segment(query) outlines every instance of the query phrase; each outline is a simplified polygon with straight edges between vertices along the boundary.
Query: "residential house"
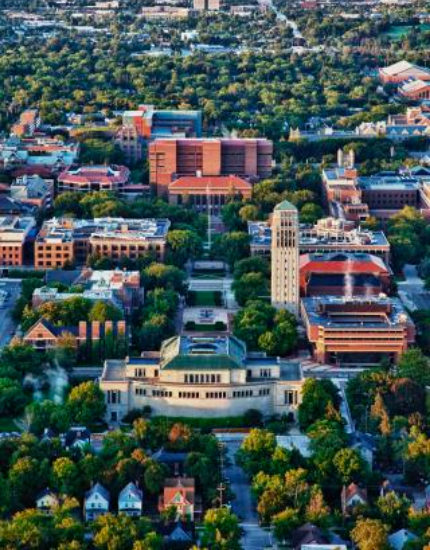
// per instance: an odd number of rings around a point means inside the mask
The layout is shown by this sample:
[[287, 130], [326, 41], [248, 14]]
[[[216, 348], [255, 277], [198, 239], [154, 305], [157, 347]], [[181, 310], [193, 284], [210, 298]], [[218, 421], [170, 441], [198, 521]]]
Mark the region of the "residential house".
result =
[[91, 433], [86, 427], [82, 426], [72, 426], [66, 433], [61, 435], [60, 438], [64, 447], [68, 449], [77, 448], [82, 448], [90, 444], [91, 437]]
[[367, 493], [367, 489], [361, 488], [352, 482], [349, 486], [343, 486], [341, 495], [341, 499], [342, 511], [345, 515], [351, 511], [358, 506], [366, 506], [368, 503]]
[[139, 517], [142, 512], [143, 492], [138, 488], [136, 484], [130, 482], [123, 488], [118, 497], [118, 512], [123, 513], [131, 517]]
[[73, 336], [76, 348], [83, 352], [90, 351], [88, 348], [100, 345], [100, 352], [107, 341], [107, 336], [111, 334], [116, 342], [122, 339], [127, 348], [128, 336], [126, 321], [107, 321], [103, 323], [96, 321], [91, 322], [81, 321], [78, 327], [74, 327], [56, 326], [42, 317], [27, 331], [23, 337], [23, 342], [31, 346], [38, 351], [45, 351], [56, 348], [65, 336], [69, 335]]
[[36, 505], [37, 509], [43, 513], [48, 515], [52, 514], [53, 509], [60, 504], [60, 499], [59, 495], [47, 487], [37, 495], [36, 500]]
[[159, 511], [161, 512], [169, 507], [174, 506], [177, 510], [177, 518], [190, 519], [188, 520], [194, 521], [195, 516], [201, 513], [201, 504], [196, 506], [195, 483], [194, 478], [178, 477], [176, 478], [167, 478], [165, 481], [163, 495], [160, 496], [159, 501]]
[[406, 529], [401, 529], [388, 536], [388, 543], [390, 547], [394, 550], [403, 550], [407, 544], [407, 543], [412, 542], [418, 540], [418, 538], [415, 534], [410, 531]]
[[294, 550], [300, 550], [307, 545], [322, 545], [330, 543], [326, 536], [324, 536], [320, 528], [310, 523], [306, 523], [294, 531], [293, 531], [291, 539], [292, 541], [292, 545]]
[[100, 516], [105, 514], [109, 512], [110, 498], [110, 494], [100, 483], [96, 483], [90, 490], [85, 493], [84, 508], [84, 516], [86, 521], [92, 521], [96, 519]]
[[184, 475], [185, 471], [185, 462], [189, 454], [185, 452], [173, 452], [165, 451], [162, 447], [152, 455], [152, 458], [158, 462], [168, 467], [172, 476], [180, 476]]

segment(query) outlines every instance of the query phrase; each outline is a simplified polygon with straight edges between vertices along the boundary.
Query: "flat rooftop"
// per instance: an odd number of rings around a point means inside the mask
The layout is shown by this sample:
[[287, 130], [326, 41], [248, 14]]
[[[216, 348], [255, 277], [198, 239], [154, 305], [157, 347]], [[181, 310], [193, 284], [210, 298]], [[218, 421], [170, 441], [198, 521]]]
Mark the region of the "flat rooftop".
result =
[[79, 220], [60, 218], [54, 218], [45, 222], [37, 239], [40, 242], [64, 242], [71, 241], [76, 238], [87, 238], [98, 239], [113, 238], [123, 240], [136, 239], [149, 240], [164, 239], [170, 227], [170, 221], [166, 219], [135, 219], [113, 218], [96, 218], [92, 220]]
[[[381, 231], [373, 231], [356, 229], [345, 231], [340, 230], [331, 231], [330, 229], [322, 230], [312, 227], [300, 225], [300, 238], [299, 245], [302, 249], [312, 245], [318, 245], [343, 244], [380, 246], [389, 248], [389, 244], [385, 234]], [[251, 239], [251, 245], [256, 246], [271, 247], [271, 236], [272, 230], [268, 223], [264, 221], [248, 221], [248, 233]]]
[[398, 298], [378, 297], [342, 297], [327, 296], [323, 297], [303, 298], [302, 304], [310, 324], [322, 326], [329, 328], [341, 328], [345, 329], [358, 328], [388, 328], [400, 325], [411, 325], [412, 321]]
[[419, 191], [421, 187], [420, 183], [417, 179], [400, 176], [388, 176], [390, 177], [380, 176], [365, 177], [360, 177], [358, 181], [360, 188], [364, 190], [379, 191]]

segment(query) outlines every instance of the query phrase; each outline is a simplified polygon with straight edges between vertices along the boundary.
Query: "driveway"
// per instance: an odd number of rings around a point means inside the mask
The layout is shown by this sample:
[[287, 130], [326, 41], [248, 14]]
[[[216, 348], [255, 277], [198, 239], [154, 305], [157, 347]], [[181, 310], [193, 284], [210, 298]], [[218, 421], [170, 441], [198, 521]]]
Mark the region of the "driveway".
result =
[[259, 526], [255, 500], [251, 493], [251, 489], [248, 477], [240, 467], [236, 465], [234, 458], [237, 451], [240, 447], [241, 441], [225, 441], [226, 453], [229, 458], [229, 465], [225, 467], [224, 471], [225, 477], [229, 480], [231, 488], [236, 497], [232, 502], [232, 511], [238, 516], [241, 521], [241, 526], [244, 532], [241, 543], [244, 550], [262, 550], [276, 547], [272, 543], [272, 537], [270, 532], [263, 529]]

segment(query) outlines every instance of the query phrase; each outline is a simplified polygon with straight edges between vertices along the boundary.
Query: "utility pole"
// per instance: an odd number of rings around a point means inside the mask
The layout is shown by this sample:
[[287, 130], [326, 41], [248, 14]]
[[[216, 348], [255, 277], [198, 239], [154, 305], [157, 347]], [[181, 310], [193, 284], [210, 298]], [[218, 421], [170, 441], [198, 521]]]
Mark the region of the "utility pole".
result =
[[211, 200], [209, 183], [206, 188], [207, 207], [208, 225], [208, 249], [210, 253], [211, 247]]
[[222, 508], [224, 500], [223, 496], [224, 492], [226, 489], [225, 483], [223, 481], [224, 477], [223, 473], [224, 465], [224, 458], [223, 454], [224, 446], [222, 442], [219, 442], [218, 446], [220, 451], [220, 468], [221, 480], [217, 488], [218, 491], [220, 496], [219, 497], [220, 506], [218, 507]]

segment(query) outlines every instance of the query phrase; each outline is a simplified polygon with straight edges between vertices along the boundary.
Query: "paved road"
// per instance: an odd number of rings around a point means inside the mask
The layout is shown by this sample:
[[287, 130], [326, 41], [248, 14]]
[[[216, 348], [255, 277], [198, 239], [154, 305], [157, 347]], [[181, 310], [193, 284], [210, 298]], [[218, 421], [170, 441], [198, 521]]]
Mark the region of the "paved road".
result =
[[259, 526], [255, 500], [253, 499], [248, 478], [240, 467], [235, 464], [234, 457], [241, 444], [240, 441], [228, 441], [225, 443], [230, 464], [225, 468], [224, 473], [226, 477], [230, 482], [231, 487], [236, 496], [232, 503], [232, 510], [240, 519], [244, 534], [241, 542], [242, 546], [245, 550], [263, 550], [269, 548], [273, 548], [271, 540], [272, 538], [270, 533]]
[[16, 322], [12, 319], [11, 314], [17, 300], [21, 293], [21, 282], [12, 281], [8, 281], [0, 279], [0, 289], [9, 293], [9, 296], [5, 302], [4, 306], [0, 306], [0, 349], [6, 346], [12, 338], [15, 332], [17, 326]]
[[417, 309], [426, 309], [430, 308], [430, 293], [424, 289], [424, 282], [418, 274], [416, 266], [406, 264], [402, 270], [406, 280], [398, 282], [398, 294], [403, 303], [409, 310], [413, 311]]

